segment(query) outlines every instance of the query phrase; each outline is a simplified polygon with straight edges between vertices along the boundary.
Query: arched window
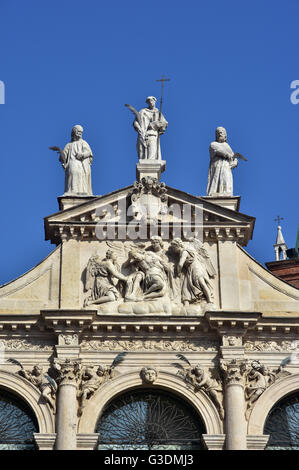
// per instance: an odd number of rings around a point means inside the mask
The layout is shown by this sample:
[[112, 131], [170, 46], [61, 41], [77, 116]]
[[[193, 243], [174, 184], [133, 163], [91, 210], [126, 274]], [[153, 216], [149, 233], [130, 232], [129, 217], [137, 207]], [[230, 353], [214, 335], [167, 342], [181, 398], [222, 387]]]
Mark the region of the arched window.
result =
[[34, 416], [30, 408], [20, 399], [16, 396], [4, 390], [0, 390], [0, 450], [35, 450], [33, 433], [38, 431], [38, 425]]
[[204, 423], [191, 406], [176, 396], [162, 391], [142, 389], [123, 394], [112, 401], [104, 410], [95, 430], [99, 433], [99, 450], [111, 449], [118, 450], [127, 449], [142, 450], [163, 449], [167, 450], [176, 449], [203, 449], [201, 436], [206, 432]]
[[271, 450], [299, 450], [299, 392], [287, 396], [280, 400], [271, 410], [267, 418], [264, 429], [264, 434], [269, 434], [270, 436], [266, 449]]

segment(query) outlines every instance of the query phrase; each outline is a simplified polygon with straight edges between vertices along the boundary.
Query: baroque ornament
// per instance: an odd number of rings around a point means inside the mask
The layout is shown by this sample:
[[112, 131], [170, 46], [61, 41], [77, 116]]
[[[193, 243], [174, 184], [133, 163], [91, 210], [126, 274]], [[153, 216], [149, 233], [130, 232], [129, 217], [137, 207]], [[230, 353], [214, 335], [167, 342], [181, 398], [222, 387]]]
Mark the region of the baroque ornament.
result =
[[267, 388], [279, 379], [290, 375], [290, 373], [284, 370], [282, 366], [276, 369], [270, 369], [258, 361], [252, 361], [251, 364], [247, 364], [245, 375], [245, 398], [247, 403], [245, 415], [247, 420], [248, 419], [254, 404]]
[[215, 405], [219, 413], [220, 418], [223, 420], [224, 416], [223, 400], [222, 385], [220, 379], [217, 377], [215, 377], [215, 371], [211, 372], [206, 370], [199, 364], [193, 367], [187, 358], [181, 354], [177, 354], [178, 359], [180, 359], [182, 363], [173, 363], [173, 365], [179, 369], [177, 374], [182, 377], [187, 384], [192, 387], [195, 393], [201, 390], [205, 392], [211, 399]]
[[83, 340], [81, 344], [81, 350], [86, 350], [90, 351], [94, 350], [99, 351], [172, 351], [178, 352], [199, 351], [217, 351], [218, 342], [204, 338], [201, 340], [195, 341], [171, 340], [157, 340], [137, 339], [122, 340], [115, 339], [107, 340]]
[[168, 199], [166, 185], [162, 182], [160, 183], [157, 178], [149, 177], [143, 177], [140, 182], [135, 181], [131, 196], [131, 208], [133, 217], [137, 220], [145, 222], [156, 222], [159, 216], [167, 213], [168, 209], [167, 203]]
[[92, 366], [86, 366], [81, 369], [78, 384], [77, 398], [79, 403], [78, 414], [81, 417], [83, 409], [85, 407], [86, 403], [103, 384], [109, 379], [113, 378], [113, 374], [114, 370], [119, 364], [123, 362], [126, 352], [124, 352], [117, 355], [110, 366], [99, 365], [96, 369]]
[[140, 377], [145, 384], [153, 384], [157, 378], [158, 374], [157, 370], [154, 368], [149, 366], [147, 367], [143, 367], [140, 372]]
[[17, 373], [37, 387], [40, 390], [42, 399], [52, 407], [54, 415], [56, 412], [56, 400], [57, 384], [55, 380], [48, 373], [44, 373], [43, 368], [37, 364], [33, 367], [32, 371], [25, 370], [22, 364], [15, 359], [11, 358], [6, 361], [20, 367], [20, 369]]
[[[204, 304], [210, 309], [214, 308], [214, 295], [211, 279], [215, 277], [216, 273], [208, 252], [201, 241], [193, 238], [185, 242], [177, 238], [171, 242], [168, 251], [164, 251], [162, 238], [156, 236], [151, 240], [151, 244], [147, 248], [144, 243], [122, 242], [118, 241], [110, 242], [106, 241], [109, 248], [104, 259], [95, 254], [90, 257], [85, 272], [85, 291], [89, 292], [84, 302], [84, 306], [118, 301], [117, 308], [120, 313], [128, 313], [130, 308], [125, 308], [123, 302], [128, 302], [134, 307], [135, 303], [141, 303], [141, 310], [146, 310], [146, 301], [160, 299], [162, 303], [156, 306], [157, 311], [165, 311], [166, 305], [168, 310], [177, 309], [180, 305], [187, 307], [191, 304], [198, 305]], [[140, 308], [135, 307], [134, 313], [139, 313]]]

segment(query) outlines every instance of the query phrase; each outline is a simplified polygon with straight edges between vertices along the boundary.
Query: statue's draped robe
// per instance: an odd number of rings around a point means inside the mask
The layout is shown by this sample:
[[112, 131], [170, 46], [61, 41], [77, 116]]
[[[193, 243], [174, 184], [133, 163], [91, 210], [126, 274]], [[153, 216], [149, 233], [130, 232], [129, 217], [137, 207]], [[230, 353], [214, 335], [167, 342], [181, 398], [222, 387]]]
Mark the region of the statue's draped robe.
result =
[[[148, 108], [142, 108], [139, 112], [142, 123], [142, 130], [145, 136], [145, 139], [147, 143], [147, 147], [145, 147], [143, 138], [138, 134], [137, 143], [137, 151], [139, 159], [161, 160], [161, 151], [159, 139], [159, 130], [163, 132], [166, 130], [168, 123], [163, 116], [156, 107], [152, 110]], [[134, 122], [134, 128], [136, 129], [140, 126], [136, 119]]]
[[227, 142], [219, 142], [215, 141], [210, 144], [210, 163], [208, 177], [207, 195], [210, 196], [216, 195], [233, 196], [233, 181], [231, 169], [237, 166], [238, 162], [236, 158], [232, 158], [234, 153]]
[[[90, 168], [93, 156], [91, 149], [88, 143], [82, 139], [68, 143], [64, 149], [65, 160], [62, 162], [65, 169], [65, 194], [79, 194], [92, 195], [91, 178], [91, 168]], [[82, 161], [76, 158], [77, 154], [84, 154], [90, 156]]]
[[212, 287], [209, 281], [209, 266], [207, 270], [206, 264], [198, 254], [196, 251], [188, 248], [183, 250], [187, 252], [187, 257], [184, 264], [183, 279], [182, 283], [181, 296], [183, 302], [187, 301], [191, 303], [197, 302], [201, 300], [205, 297], [202, 288], [200, 278], [204, 279], [209, 290], [212, 292]]

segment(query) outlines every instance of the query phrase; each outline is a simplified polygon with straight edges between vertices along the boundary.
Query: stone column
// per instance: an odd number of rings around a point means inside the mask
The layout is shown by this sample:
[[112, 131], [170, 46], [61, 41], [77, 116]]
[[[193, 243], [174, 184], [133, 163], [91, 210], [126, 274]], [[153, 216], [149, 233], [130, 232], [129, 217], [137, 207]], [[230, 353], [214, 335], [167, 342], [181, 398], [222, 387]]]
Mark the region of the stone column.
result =
[[246, 433], [245, 404], [244, 392], [243, 375], [242, 369], [244, 365], [244, 361], [233, 360], [229, 362], [222, 361], [221, 362], [221, 366], [225, 376], [225, 412], [226, 418], [225, 422], [226, 434], [226, 450], [247, 450]]
[[57, 436], [56, 441], [55, 450], [75, 450], [77, 446], [77, 379], [79, 371], [78, 363], [68, 359], [58, 365], [60, 366], [60, 376], [58, 380], [59, 386], [58, 390], [57, 403], [56, 428]]

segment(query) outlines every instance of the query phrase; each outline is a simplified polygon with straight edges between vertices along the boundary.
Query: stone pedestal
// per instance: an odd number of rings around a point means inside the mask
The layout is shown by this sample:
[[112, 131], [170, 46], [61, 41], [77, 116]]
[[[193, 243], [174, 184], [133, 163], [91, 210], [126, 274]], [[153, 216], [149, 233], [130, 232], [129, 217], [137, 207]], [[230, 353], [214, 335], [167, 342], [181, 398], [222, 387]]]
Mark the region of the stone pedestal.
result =
[[64, 195], [58, 197], [59, 210], [62, 211], [84, 203], [92, 200], [100, 196], [76, 195], [72, 196], [68, 195]]
[[162, 160], [140, 160], [136, 165], [136, 177], [137, 181], [141, 181], [143, 177], [149, 177], [156, 178], [159, 182], [161, 173], [165, 171], [166, 165], [166, 161]]
[[240, 207], [240, 196], [201, 196], [201, 198], [207, 200], [207, 201], [218, 205], [235, 211], [238, 212]]
[[57, 402], [57, 436], [55, 450], [75, 450], [77, 446], [77, 421], [76, 384], [67, 381], [60, 384], [59, 389]]

